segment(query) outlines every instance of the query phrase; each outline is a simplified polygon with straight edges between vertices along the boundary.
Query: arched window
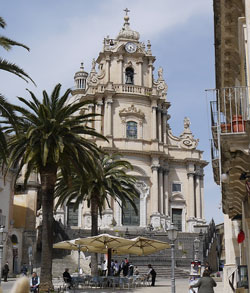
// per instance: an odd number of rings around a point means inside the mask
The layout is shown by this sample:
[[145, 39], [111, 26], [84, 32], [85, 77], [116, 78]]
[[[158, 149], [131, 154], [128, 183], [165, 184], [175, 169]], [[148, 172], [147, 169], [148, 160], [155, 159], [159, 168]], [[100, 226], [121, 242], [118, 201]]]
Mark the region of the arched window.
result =
[[137, 122], [132, 121], [128, 121], [126, 125], [126, 137], [129, 138], [136, 139], [137, 137]]
[[67, 225], [70, 226], [78, 226], [78, 207], [76, 210], [74, 207], [74, 203], [69, 203], [67, 207]]
[[122, 224], [126, 226], [139, 226], [140, 224], [140, 202], [139, 198], [135, 198], [134, 201], [138, 211], [138, 212], [137, 216], [133, 207], [128, 200], [124, 200], [126, 201], [126, 205], [123, 206], [122, 217]]
[[125, 73], [126, 79], [125, 84], [132, 84], [133, 86], [134, 82], [134, 72], [133, 68], [129, 67], [127, 68], [126, 69]]

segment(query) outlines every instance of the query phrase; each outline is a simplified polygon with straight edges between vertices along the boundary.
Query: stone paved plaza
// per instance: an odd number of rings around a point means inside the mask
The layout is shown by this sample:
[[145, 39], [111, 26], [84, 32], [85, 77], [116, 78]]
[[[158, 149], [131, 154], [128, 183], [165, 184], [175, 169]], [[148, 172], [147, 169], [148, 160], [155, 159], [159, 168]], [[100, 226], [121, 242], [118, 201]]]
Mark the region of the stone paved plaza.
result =
[[[160, 293], [171, 293], [171, 280], [159, 279], [158, 279], [155, 287], [143, 287], [133, 288], [129, 290], [127, 289], [117, 289], [113, 290], [112, 288], [108, 289], [92, 288], [84, 288], [75, 292], [79, 293], [89, 293], [116, 292], [121, 292], [128, 293], [126, 292], [148, 293], [155, 292]], [[188, 286], [188, 279], [177, 279], [176, 282], [176, 293], [189, 293]], [[2, 285], [3, 293], [9, 293], [14, 283], [14, 280], [10, 280], [10, 281], [6, 283], [2, 283]], [[217, 286], [215, 289], [215, 293], [223, 293], [223, 282], [217, 282]], [[73, 293], [73, 289], [72, 291], [68, 291]]]

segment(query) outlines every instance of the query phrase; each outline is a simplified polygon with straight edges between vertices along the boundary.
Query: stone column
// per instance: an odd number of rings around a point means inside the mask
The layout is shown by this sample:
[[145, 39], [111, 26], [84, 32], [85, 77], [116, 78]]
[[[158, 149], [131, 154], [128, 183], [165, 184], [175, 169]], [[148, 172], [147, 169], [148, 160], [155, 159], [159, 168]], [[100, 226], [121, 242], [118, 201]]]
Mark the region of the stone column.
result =
[[168, 176], [169, 170], [166, 168], [164, 168], [164, 214], [168, 216], [169, 216], [169, 201], [168, 186], [169, 188]]
[[105, 99], [104, 106], [103, 121], [103, 135], [106, 136], [107, 134], [107, 128], [108, 112], [108, 106], [107, 99]]
[[119, 55], [119, 57], [117, 61], [119, 65], [119, 71], [120, 71], [119, 73], [120, 79], [119, 83], [122, 84], [123, 84], [123, 56], [121, 55]]
[[163, 113], [163, 143], [166, 144], [167, 144], [167, 134], [166, 130], [167, 116], [167, 112], [164, 108]]
[[159, 212], [159, 208], [158, 203], [159, 205], [158, 194], [158, 173], [159, 165], [153, 165], [151, 166], [152, 172], [152, 179], [151, 196], [151, 210], [152, 214], [158, 213]]
[[195, 216], [195, 207], [194, 190], [194, 173], [191, 172], [187, 174], [188, 178], [188, 211], [189, 217], [194, 218]]
[[151, 166], [152, 172], [152, 179], [151, 194], [150, 198], [151, 206], [151, 212], [150, 219], [151, 225], [155, 228], [160, 228], [161, 226], [161, 216], [159, 212], [159, 196], [158, 183], [159, 185], [158, 178], [159, 160], [158, 158], [154, 158], [153, 161], [153, 165]]
[[200, 188], [200, 177], [199, 175], [195, 175], [195, 184], [196, 182], [195, 186], [196, 190], [195, 192], [196, 196], [196, 217], [200, 219], [201, 217], [201, 205]]
[[141, 57], [140, 57], [138, 61], [137, 60], [138, 68], [138, 75], [137, 80], [138, 78], [138, 84], [139, 86], [143, 86], [143, 78], [142, 65], [143, 61]]
[[96, 114], [101, 115], [99, 116], [98, 116], [94, 119], [96, 119], [95, 122], [95, 128], [97, 132], [101, 133], [101, 129], [102, 117], [101, 118], [102, 110], [102, 105], [103, 103], [101, 99], [97, 101], [96, 110]]
[[159, 211], [162, 215], [164, 212], [164, 200], [163, 183], [163, 169], [161, 166], [158, 171], [158, 175], [159, 179], [158, 178], [159, 186]]
[[148, 87], [151, 88], [152, 86], [152, 78], [153, 80], [152, 71], [152, 66], [153, 68], [152, 60], [149, 60], [148, 69]]
[[[95, 108], [94, 104], [89, 104], [88, 107], [88, 114], [93, 114], [94, 112], [94, 108]], [[88, 127], [93, 127], [93, 121], [89, 122], [87, 124]], [[92, 120], [91, 116], [89, 119]]]
[[153, 134], [151, 134], [152, 140], [156, 140], [157, 139], [156, 132], [156, 114], [157, 108], [156, 106], [152, 106], [152, 117], [151, 115], [152, 119], [151, 124], [152, 129], [151, 133]]
[[109, 82], [110, 80], [110, 56], [108, 56], [110, 55], [106, 56], [106, 82]]
[[160, 106], [159, 104], [157, 109], [158, 119], [158, 138], [159, 142], [162, 142], [162, 117], [161, 115], [162, 111], [160, 107]]
[[205, 219], [205, 214], [204, 209], [205, 205], [204, 198], [204, 175], [201, 175], [200, 178], [200, 188], [201, 204], [201, 218], [204, 219]]
[[107, 101], [107, 118], [106, 116], [107, 122], [107, 130], [106, 135], [111, 136], [112, 136], [112, 102], [113, 104], [112, 98], [109, 98]]

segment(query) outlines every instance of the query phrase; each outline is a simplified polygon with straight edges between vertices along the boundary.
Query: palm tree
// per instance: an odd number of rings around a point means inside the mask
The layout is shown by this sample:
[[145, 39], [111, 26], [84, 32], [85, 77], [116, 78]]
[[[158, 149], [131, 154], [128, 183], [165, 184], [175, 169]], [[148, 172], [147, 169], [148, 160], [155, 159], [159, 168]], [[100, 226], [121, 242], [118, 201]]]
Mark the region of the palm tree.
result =
[[[15, 64], [8, 61], [4, 59], [0, 58], [0, 70], [4, 70], [14, 74], [18, 76], [28, 82], [28, 80], [32, 81], [35, 84], [34, 82], [24, 70], [19, 67]], [[24, 48], [29, 51], [29, 48], [25, 45], [21, 43], [15, 41], [3, 36], [0, 36], [0, 46], [6, 50], [9, 51], [14, 46], [19, 46]], [[0, 17], [0, 27], [4, 29], [6, 27], [6, 23], [2, 17]]]
[[[3, 70], [14, 74], [18, 76], [28, 82], [28, 80], [32, 81], [35, 84], [33, 80], [32, 80], [26, 72], [15, 64], [8, 61], [0, 57], [0, 70]], [[7, 118], [10, 119], [11, 123], [14, 124], [15, 120], [15, 116], [13, 110], [11, 106], [6, 100], [2, 94], [0, 92], [0, 111], [2, 116]], [[25, 45], [10, 39], [3, 36], [0, 36], [0, 46], [6, 50], [8, 51], [14, 46], [20, 46], [28, 50], [29, 52], [29, 48]], [[5, 136], [4, 132], [4, 128], [0, 127], [0, 155], [3, 162], [6, 162], [7, 156], [7, 145]], [[6, 24], [3, 18], [1, 16], [0, 18], [0, 28], [5, 28]]]
[[[55, 195], [58, 199], [56, 206], [57, 207], [65, 203], [68, 204], [74, 200], [76, 208], [83, 199], [87, 201], [88, 205], [91, 209], [91, 235], [93, 236], [98, 235], [98, 214], [102, 215], [102, 212], [104, 208], [104, 203], [107, 202], [110, 208], [110, 200], [111, 198], [118, 202], [122, 209], [126, 207], [127, 201], [132, 205], [137, 213], [137, 208], [134, 202], [134, 198], [139, 196], [139, 192], [136, 187], [136, 178], [133, 176], [126, 173], [133, 167], [127, 160], [121, 160], [119, 156], [102, 153], [100, 153], [95, 165], [96, 171], [94, 172], [95, 176], [87, 176], [82, 171], [82, 177], [80, 177], [76, 174], [72, 175], [72, 180], [70, 186], [65, 181], [63, 177], [61, 177], [57, 184], [55, 191]], [[96, 256], [91, 258], [91, 265], [92, 273], [95, 274], [97, 270], [97, 261]]]
[[45, 90], [43, 93], [43, 99], [42, 104], [30, 90], [31, 102], [19, 96], [19, 100], [26, 105], [27, 109], [19, 106], [13, 106], [17, 113], [21, 114], [17, 122], [18, 131], [9, 139], [9, 163], [8, 167], [14, 166], [18, 166], [18, 174], [26, 164], [24, 185], [26, 184], [31, 172], [36, 171], [40, 174], [43, 219], [42, 226], [42, 250], [41, 273], [41, 287], [47, 289], [52, 287], [52, 255], [53, 233], [53, 217], [54, 189], [57, 178], [58, 171], [60, 171], [65, 181], [68, 182], [70, 175], [68, 165], [74, 166], [75, 171], [83, 170], [86, 172], [93, 166], [93, 157], [98, 155], [99, 150], [95, 144], [82, 136], [85, 135], [105, 138], [93, 129], [88, 127], [86, 123], [96, 115], [92, 114], [85, 114], [81, 110], [89, 102], [87, 101], [71, 104], [66, 104], [70, 93], [69, 89], [60, 97], [61, 84], [55, 86], [50, 98]]

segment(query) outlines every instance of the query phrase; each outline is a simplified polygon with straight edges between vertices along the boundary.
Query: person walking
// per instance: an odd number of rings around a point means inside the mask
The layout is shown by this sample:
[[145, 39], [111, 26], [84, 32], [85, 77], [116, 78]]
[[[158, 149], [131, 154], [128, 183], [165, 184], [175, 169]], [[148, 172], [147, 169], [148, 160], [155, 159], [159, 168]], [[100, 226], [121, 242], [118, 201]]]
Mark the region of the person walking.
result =
[[155, 286], [156, 274], [156, 273], [151, 264], [148, 264], [149, 272], [148, 270], [147, 277], [149, 281], [150, 276], [151, 274], [151, 280], [152, 278], [151, 282], [151, 286]]
[[198, 281], [196, 284], [192, 285], [189, 286], [189, 289], [198, 288], [198, 293], [214, 293], [214, 289], [213, 288], [217, 286], [217, 285], [213, 278], [210, 277], [210, 272], [208, 270], [204, 270], [203, 275]]
[[8, 282], [7, 281], [8, 276], [9, 268], [8, 262], [6, 262], [3, 268], [3, 272], [2, 273], [4, 280], [4, 282]]

